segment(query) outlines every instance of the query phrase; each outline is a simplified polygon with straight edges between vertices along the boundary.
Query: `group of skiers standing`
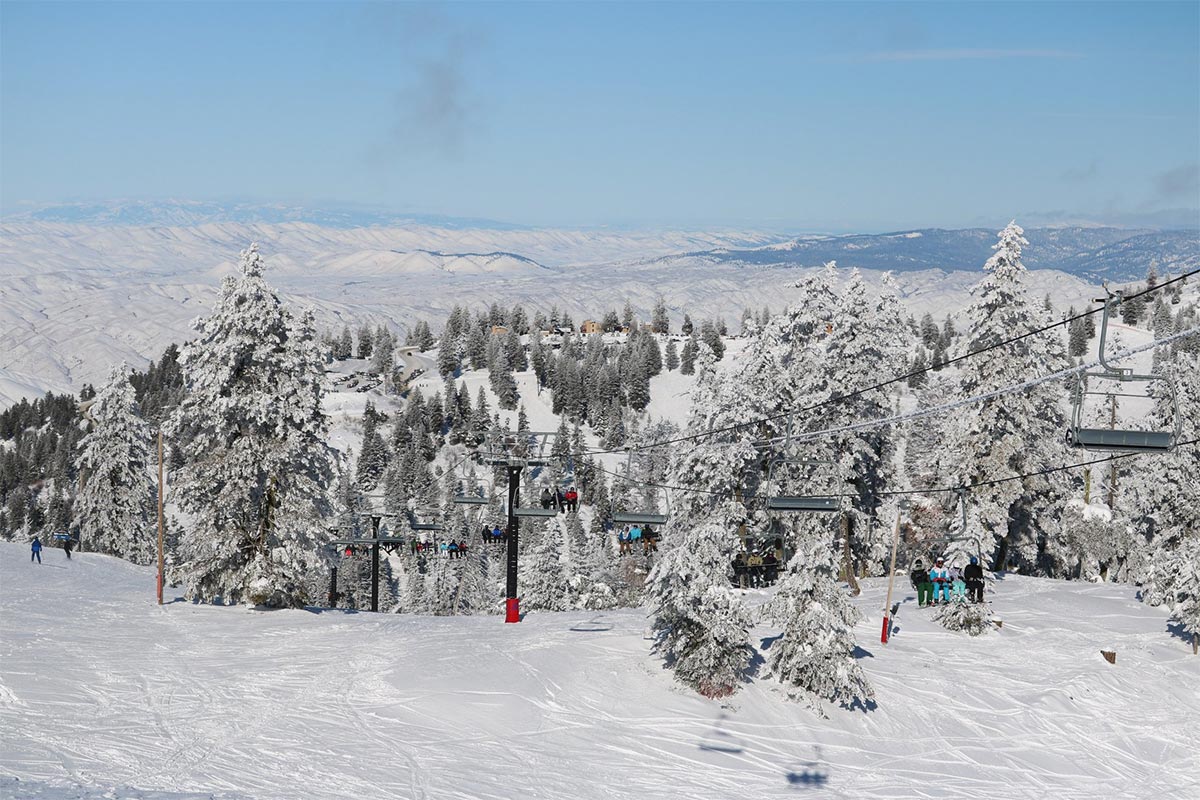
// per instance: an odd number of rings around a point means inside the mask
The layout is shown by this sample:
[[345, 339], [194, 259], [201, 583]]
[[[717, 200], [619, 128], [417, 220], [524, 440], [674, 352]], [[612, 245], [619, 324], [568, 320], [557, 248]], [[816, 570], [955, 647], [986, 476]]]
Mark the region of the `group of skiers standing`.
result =
[[540, 498], [542, 509], [554, 508], [560, 512], [576, 512], [578, 507], [578, 491], [571, 485], [564, 494], [561, 488], [556, 487], [552, 492], [549, 487], [543, 488]]
[[975, 603], [983, 603], [983, 591], [984, 583], [982, 567], [975, 556], [971, 556], [968, 564], [962, 571], [956, 566], [947, 567], [944, 559], [940, 557], [936, 558], [934, 566], [926, 570], [920, 558], [915, 563], [910, 578], [918, 596], [919, 606], [923, 607], [931, 605], [947, 604], [953, 600], [969, 600]]

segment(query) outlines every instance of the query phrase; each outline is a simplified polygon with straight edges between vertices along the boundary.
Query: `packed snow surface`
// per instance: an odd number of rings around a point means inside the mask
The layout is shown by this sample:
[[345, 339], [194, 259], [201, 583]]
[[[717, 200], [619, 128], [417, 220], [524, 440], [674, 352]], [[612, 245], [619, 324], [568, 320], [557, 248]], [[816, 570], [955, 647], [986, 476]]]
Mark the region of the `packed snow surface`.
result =
[[[1003, 576], [987, 596], [1004, 626], [976, 639], [940, 629], [899, 582], [897, 630], [889, 646], [878, 643], [885, 579], [868, 580], [858, 604], [867, 614], [857, 631], [863, 664], [878, 693], [872, 709], [827, 708], [828, 719], [784, 698], [773, 682], [757, 676], [728, 703], [705, 700], [677, 686], [650, 652], [646, 611], [535, 613], [513, 626], [495, 616], [439, 618], [309, 610], [267, 612], [186, 604], [168, 590], [168, 605], [154, 604], [154, 571], [103, 556], [46, 550], [41, 565], [29, 563], [28, 545], [0, 543], [0, 796], [50, 798], [712, 798], [801, 796], [859, 798], [1194, 798], [1200, 796], [1200, 658], [1170, 628], [1164, 611], [1140, 604], [1132, 587]], [[1113, 666], [1100, 657], [1101, 648], [1118, 651]], [[763, 648], [775, 632], [762, 628]]]

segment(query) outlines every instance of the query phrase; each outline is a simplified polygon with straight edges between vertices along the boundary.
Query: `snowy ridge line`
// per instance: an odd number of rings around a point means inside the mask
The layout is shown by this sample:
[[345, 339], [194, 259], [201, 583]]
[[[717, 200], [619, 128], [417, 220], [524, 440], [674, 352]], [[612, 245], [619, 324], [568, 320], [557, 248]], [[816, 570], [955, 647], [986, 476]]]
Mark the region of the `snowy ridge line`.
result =
[[[872, 493], [871, 497], [876, 498], [957, 492], [1081, 468], [1138, 456], [1152, 455], [1147, 452], [1128, 452], [1077, 463], [1057, 466], [1028, 473], [1023, 473], [970, 484], [916, 489], [901, 489]], [[703, 494], [734, 497], [734, 493], [721, 491], [643, 481], [630, 480], [623, 475], [596, 465], [598, 471], [614, 477], [620, 477], [632, 486], [657, 488], [695, 494]], [[847, 498], [860, 496], [853, 493], [822, 494], [825, 497]], [[1175, 447], [1181, 447], [1200, 444], [1200, 438], [1177, 443]], [[743, 499], [764, 499], [767, 495], [757, 494], [741, 494]]]
[[[642, 445], [636, 448], [639, 452], [682, 442], [691, 441], [756, 425], [819, 409], [826, 406], [841, 402], [913, 377], [931, 372], [935, 369], [932, 365], [907, 373], [843, 395], [838, 395], [814, 405], [694, 434]], [[945, 361], [938, 369], [1065, 325], [1104, 310], [1102, 306], [978, 349], [973, 350]], [[1137, 293], [1123, 297], [1123, 302], [1139, 298], [1200, 273], [1198, 268]], [[571, 454], [572, 458], [588, 455], [624, 454], [627, 448], [604, 450], [590, 450]]]
[[[1084, 372], [1102, 364], [1098, 358], [1092, 361], [1038, 378], [982, 394], [905, 413], [823, 430], [762, 440], [762, 444], [773, 444], [781, 442], [800, 442], [811, 441], [830, 434], [859, 431], [879, 427], [887, 427], [931, 415], [940, 411], [946, 411], [1024, 391], [1039, 385]], [[1200, 325], [1135, 348], [1130, 348], [1108, 356], [1108, 360], [1119, 360], [1192, 336], [1200, 335]]]

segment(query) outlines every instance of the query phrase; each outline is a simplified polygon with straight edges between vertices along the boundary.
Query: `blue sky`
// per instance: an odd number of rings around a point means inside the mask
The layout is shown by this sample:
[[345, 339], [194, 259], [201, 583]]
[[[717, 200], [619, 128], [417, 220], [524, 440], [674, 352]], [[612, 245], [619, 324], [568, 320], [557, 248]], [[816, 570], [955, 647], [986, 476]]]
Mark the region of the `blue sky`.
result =
[[26, 202], [114, 199], [248, 199], [313, 205], [350, 203], [540, 225], [728, 226], [831, 231], [1001, 225], [1013, 216], [1031, 222], [1079, 219], [1132, 223], [1195, 218], [1200, 202], [1200, 3], [591, 4], [109, 3], [4, 3], [0, 8], [0, 207], [10, 213]]

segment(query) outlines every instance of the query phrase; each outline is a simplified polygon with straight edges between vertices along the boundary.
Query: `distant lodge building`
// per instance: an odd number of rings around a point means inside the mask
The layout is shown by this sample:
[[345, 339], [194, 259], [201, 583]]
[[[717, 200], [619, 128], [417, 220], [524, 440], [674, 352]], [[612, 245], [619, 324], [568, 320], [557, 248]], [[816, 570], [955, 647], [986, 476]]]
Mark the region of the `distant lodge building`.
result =
[[580, 330], [581, 334], [599, 334], [603, 332], [603, 329], [600, 323], [593, 320], [585, 320], [582, 324]]

